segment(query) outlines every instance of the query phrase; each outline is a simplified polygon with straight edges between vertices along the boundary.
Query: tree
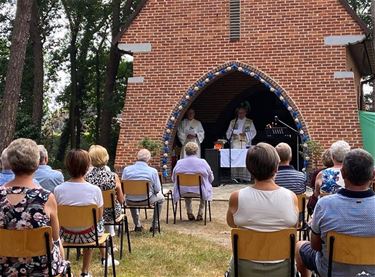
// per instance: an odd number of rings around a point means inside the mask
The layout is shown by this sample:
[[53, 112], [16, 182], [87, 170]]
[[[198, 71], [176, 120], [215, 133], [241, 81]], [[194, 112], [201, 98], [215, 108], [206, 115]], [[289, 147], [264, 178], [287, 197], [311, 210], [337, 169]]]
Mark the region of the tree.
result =
[[29, 36], [31, 14], [33, 1], [17, 1], [17, 7], [12, 36], [10, 52], [10, 57], [7, 70], [4, 93], [1, 105], [0, 118], [0, 131], [0, 149], [4, 149], [12, 140], [15, 132], [15, 127], [16, 118], [20, 95], [21, 84], [27, 44]]

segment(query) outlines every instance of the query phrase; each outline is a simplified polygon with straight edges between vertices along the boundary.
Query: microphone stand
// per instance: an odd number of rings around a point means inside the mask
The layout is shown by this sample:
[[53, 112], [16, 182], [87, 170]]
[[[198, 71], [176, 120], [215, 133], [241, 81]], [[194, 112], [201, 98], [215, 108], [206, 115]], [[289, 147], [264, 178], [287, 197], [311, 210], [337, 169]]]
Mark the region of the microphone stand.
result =
[[236, 182], [234, 183], [238, 183], [238, 181], [237, 180], [233, 178], [232, 173], [232, 168], [231, 153], [232, 147], [231, 143], [234, 132], [234, 129], [236, 125], [238, 120], [238, 115], [235, 120], [234, 125], [233, 125], [231, 134], [229, 138], [229, 160], [230, 176], [230, 180]]
[[290, 126], [286, 123], [281, 120], [276, 116], [275, 117], [275, 121], [280, 123], [292, 131], [296, 134], [297, 149], [297, 155], [296, 153], [297, 159], [297, 169], [299, 172], [300, 168], [300, 164], [299, 166], [300, 160], [300, 155], [299, 150], [300, 146], [299, 139], [299, 134], [298, 130], [297, 130]]

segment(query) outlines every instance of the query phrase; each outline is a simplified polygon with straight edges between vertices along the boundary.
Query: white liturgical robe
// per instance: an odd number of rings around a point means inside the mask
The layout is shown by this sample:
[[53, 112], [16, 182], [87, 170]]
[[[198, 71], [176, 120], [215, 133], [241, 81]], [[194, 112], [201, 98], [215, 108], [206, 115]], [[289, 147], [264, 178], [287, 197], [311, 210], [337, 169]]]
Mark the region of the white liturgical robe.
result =
[[[186, 156], [185, 149], [185, 145], [189, 142], [195, 142], [197, 143], [199, 148], [198, 150], [197, 157], [201, 157], [201, 153], [200, 145], [204, 139], [204, 130], [202, 125], [201, 122], [195, 119], [190, 120], [186, 119], [183, 119], [178, 128], [177, 133], [179, 139], [182, 145], [181, 153], [180, 155], [180, 159], [184, 158]], [[192, 139], [188, 139], [188, 135], [192, 135], [195, 137]]]

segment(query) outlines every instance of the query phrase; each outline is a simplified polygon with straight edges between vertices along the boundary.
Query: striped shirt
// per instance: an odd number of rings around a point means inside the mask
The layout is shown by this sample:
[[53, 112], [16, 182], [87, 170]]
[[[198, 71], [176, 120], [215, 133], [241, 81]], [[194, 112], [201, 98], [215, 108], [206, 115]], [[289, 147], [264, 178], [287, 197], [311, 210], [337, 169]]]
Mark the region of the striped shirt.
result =
[[306, 190], [306, 178], [305, 174], [301, 172], [294, 169], [293, 166], [289, 165], [287, 166], [279, 166], [278, 171], [276, 174], [275, 181], [276, 184], [292, 191], [296, 194], [301, 194], [305, 192]]

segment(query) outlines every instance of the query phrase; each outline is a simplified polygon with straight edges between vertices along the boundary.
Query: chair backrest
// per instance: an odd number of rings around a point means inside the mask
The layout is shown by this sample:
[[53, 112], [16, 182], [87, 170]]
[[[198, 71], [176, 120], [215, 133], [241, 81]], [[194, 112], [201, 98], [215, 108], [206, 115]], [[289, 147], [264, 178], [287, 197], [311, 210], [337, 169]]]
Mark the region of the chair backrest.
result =
[[177, 174], [177, 182], [179, 186], [200, 186], [201, 184], [201, 178], [200, 174]]
[[68, 228], [89, 228], [96, 225], [98, 217], [98, 208], [96, 205], [80, 206], [72, 206], [58, 205], [58, 216], [60, 227]]
[[295, 269], [294, 265], [295, 255], [296, 228], [290, 228], [274, 232], [262, 232], [246, 229], [240, 229], [234, 228], [231, 232], [234, 267], [234, 276], [239, 277], [239, 259], [254, 261], [273, 261], [290, 259], [290, 276], [295, 277]]
[[103, 208], [109, 209], [110, 208], [114, 208], [114, 202], [116, 195], [116, 193], [114, 189], [112, 189], [108, 190], [102, 191], [103, 203]]
[[306, 194], [299, 194], [298, 196], [297, 194], [298, 204], [298, 208], [300, 213], [305, 212], [306, 206], [306, 198], [307, 200]]
[[236, 228], [231, 230], [232, 243], [233, 247], [237, 236], [237, 250], [238, 258], [246, 260], [271, 261], [289, 259], [292, 255], [294, 259], [294, 249], [296, 233], [296, 228], [290, 228], [272, 232], [262, 232], [246, 229], [240, 229]]
[[149, 181], [147, 180], [123, 180], [121, 181], [122, 189], [123, 191], [126, 196], [132, 195], [133, 196], [143, 196], [146, 200], [149, 196]]
[[375, 256], [374, 252], [375, 246], [375, 236], [371, 237], [357, 237], [338, 233], [331, 231], [333, 232], [328, 232], [327, 237], [329, 255], [332, 259], [333, 262], [343, 263], [353, 265], [375, 265]]
[[52, 244], [52, 228], [48, 226], [37, 228], [32, 229], [16, 230], [0, 229], [0, 256], [7, 257], [26, 257], [43, 256], [48, 255], [47, 251], [48, 247], [51, 248]]

